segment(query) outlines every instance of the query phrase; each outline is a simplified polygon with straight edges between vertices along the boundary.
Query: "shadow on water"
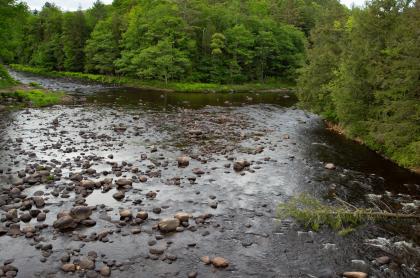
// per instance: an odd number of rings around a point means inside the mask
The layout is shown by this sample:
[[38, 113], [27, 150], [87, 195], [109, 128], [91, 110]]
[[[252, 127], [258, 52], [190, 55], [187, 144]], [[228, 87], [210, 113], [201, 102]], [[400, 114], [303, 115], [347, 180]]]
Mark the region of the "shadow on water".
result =
[[148, 109], [157, 110], [171, 110], [179, 108], [199, 109], [208, 106], [238, 106], [254, 104], [276, 104], [285, 107], [290, 107], [297, 103], [297, 97], [292, 92], [286, 93], [179, 93], [175, 92], [167, 93], [150, 92], [133, 88], [116, 88], [105, 92], [97, 92], [86, 97], [88, 103], [94, 103], [98, 105], [114, 105], [135, 108], [141, 106]]

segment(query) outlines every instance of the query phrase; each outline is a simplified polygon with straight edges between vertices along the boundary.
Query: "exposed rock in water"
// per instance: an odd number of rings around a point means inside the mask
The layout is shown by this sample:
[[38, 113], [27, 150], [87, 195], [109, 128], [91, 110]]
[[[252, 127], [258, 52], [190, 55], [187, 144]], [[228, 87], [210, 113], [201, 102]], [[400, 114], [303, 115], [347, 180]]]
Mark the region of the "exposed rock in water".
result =
[[183, 212], [178, 212], [177, 214], [176, 212], [175, 218], [182, 222], [188, 222], [188, 221], [190, 217], [191, 216], [187, 213]]
[[136, 216], [136, 218], [143, 219], [141, 220], [146, 220], [148, 217], [148, 213], [144, 211], [139, 211]]
[[54, 220], [53, 227], [60, 230], [62, 230], [73, 229], [77, 227], [77, 222], [69, 215], [65, 215], [63, 216], [62, 216], [55, 221]]
[[189, 166], [189, 159], [190, 161], [189, 157], [185, 156], [182, 156], [177, 158], [178, 166], [178, 167], [183, 168], [184, 168]]
[[70, 212], [70, 216], [74, 219], [78, 221], [82, 221], [87, 219], [91, 216], [92, 212], [92, 210], [90, 207], [84, 206], [78, 206], [73, 208], [72, 208]]
[[124, 192], [119, 191], [113, 194], [113, 198], [119, 201], [123, 199], [124, 199], [125, 195]]
[[159, 230], [165, 233], [173, 232], [177, 230], [175, 229], [180, 225], [180, 221], [178, 219], [174, 218], [170, 218], [168, 219], [164, 219], [159, 222], [158, 226]]
[[238, 172], [242, 171], [245, 167], [249, 167], [250, 165], [250, 163], [248, 161], [244, 160], [238, 160], [240, 161], [236, 161], [233, 166], [233, 169]]
[[224, 258], [220, 257], [216, 257], [212, 259], [211, 258], [211, 262], [215, 267], [220, 268], [224, 268], [229, 266], [229, 261]]
[[326, 168], [324, 169], [333, 170], [337, 167], [332, 163], [327, 163], [327, 165], [326, 163], [324, 167]]
[[70, 263], [62, 265], [61, 269], [65, 272], [72, 272], [76, 271], [76, 265], [72, 263]]
[[123, 209], [125, 210], [121, 210], [119, 213], [121, 218], [132, 218], [132, 211], [128, 209]]
[[349, 278], [366, 278], [369, 276], [366, 273], [362, 272], [344, 272], [343, 275], [344, 277]]

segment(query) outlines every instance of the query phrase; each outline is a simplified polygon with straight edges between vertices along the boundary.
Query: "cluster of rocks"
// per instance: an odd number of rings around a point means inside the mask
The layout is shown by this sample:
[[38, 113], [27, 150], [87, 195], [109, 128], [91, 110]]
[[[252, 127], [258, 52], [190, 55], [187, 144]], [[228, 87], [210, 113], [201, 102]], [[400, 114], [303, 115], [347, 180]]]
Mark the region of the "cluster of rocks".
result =
[[12, 264], [13, 262], [13, 260], [8, 260], [4, 262], [2, 266], [0, 266], [0, 277], [13, 277], [17, 276], [18, 272], [18, 268]]

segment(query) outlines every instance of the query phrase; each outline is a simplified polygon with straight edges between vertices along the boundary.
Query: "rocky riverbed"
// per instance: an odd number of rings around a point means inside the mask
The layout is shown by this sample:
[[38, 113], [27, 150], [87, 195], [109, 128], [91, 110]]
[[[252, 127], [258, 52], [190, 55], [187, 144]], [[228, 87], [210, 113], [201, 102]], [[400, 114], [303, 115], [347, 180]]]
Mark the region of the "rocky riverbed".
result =
[[[232, 94], [214, 95], [156, 94], [116, 88], [99, 90], [96, 84], [91, 92], [87, 84], [83, 89], [71, 92], [76, 104], [10, 112], [3, 111], [0, 118], [0, 277], [307, 277], [343, 277], [364, 277], [364, 272], [373, 277], [418, 277], [420, 252], [418, 245], [419, 223], [405, 223], [400, 226], [367, 224], [344, 237], [331, 230], [310, 231], [291, 220], [279, 222], [276, 213], [277, 205], [302, 192], [308, 192], [320, 198], [326, 197], [332, 190], [343, 199], [357, 206], [387, 206], [396, 211], [419, 213], [419, 176], [398, 167], [363, 147], [327, 131], [320, 119], [294, 107], [295, 99], [291, 94]], [[60, 87], [60, 81], [30, 76], [32, 82]], [[16, 72], [14, 78], [29, 78]], [[71, 88], [70, 80], [64, 82]]]

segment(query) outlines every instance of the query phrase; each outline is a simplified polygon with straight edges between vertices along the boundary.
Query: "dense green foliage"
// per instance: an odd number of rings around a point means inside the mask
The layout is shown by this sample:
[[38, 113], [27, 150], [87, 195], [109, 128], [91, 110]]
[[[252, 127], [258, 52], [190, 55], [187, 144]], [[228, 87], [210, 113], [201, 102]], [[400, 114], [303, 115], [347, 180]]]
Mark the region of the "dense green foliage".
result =
[[353, 9], [350, 14], [344, 10], [328, 10], [324, 17], [312, 31], [310, 36], [309, 63], [303, 70], [299, 82], [299, 96], [304, 106], [322, 115], [327, 119], [340, 124], [347, 135], [362, 141], [372, 148], [384, 154], [404, 166], [413, 167], [420, 167], [420, 3], [406, 0], [373, 0], [363, 9]]
[[24, 38], [11, 56], [14, 62], [43, 68], [49, 70], [82, 72], [123, 76], [145, 80], [175, 81], [217, 83], [269, 82], [273, 80], [294, 81], [297, 77], [297, 70], [304, 64], [306, 36], [325, 9], [330, 6], [341, 6], [337, 0], [245, 0], [195, 0], [191, 1], [183, 0], [116, 0], [110, 5], [105, 5], [98, 1], [87, 11], [63, 12], [55, 5], [47, 2], [41, 11], [27, 14], [25, 21], [20, 24], [20, 37]]

